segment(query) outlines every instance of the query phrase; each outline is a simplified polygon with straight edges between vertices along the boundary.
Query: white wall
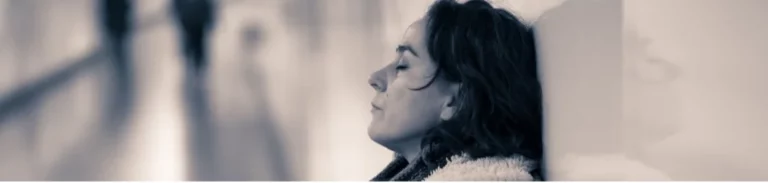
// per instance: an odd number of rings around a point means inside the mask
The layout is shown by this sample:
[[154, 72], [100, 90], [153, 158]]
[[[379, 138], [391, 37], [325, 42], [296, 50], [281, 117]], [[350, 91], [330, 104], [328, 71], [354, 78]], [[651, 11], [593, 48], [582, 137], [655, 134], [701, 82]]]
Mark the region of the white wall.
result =
[[595, 0], [591, 1], [570, 1], [546, 14], [538, 24], [547, 115], [549, 175], [552, 180], [765, 180], [768, 146], [761, 142], [768, 117], [764, 112], [768, 107], [768, 98], [764, 95], [768, 89], [765, 73], [768, 43], [766, 14], [764, 10], [768, 3], [757, 0], [718, 1], [712, 0], [634, 0], [622, 1]]
[[[767, 169], [764, 165], [768, 162], [768, 145], [760, 140], [768, 138], [763, 132], [768, 128], [768, 116], [764, 111], [768, 110], [768, 85], [766, 72], [768, 55], [765, 51], [768, 47], [768, 12], [764, 11], [768, 5], [767, 1], [753, 0], [719, 1], [711, 0], [697, 1], [689, 0], [654, 1], [626, 1], [625, 6], [625, 32], [635, 30], [637, 37], [632, 38], [630, 34], [625, 34], [625, 45], [630, 44], [631, 39], [647, 39], [646, 44], [637, 47], [640, 53], [644, 45], [648, 59], [625, 57], [625, 64], [637, 63], [640, 73], [649, 75], [665, 65], [661, 64], [652, 65], [654, 61], [667, 62], [666, 67], [677, 68], [668, 72], [677, 75], [666, 80], [666, 84], [644, 85], [639, 79], [625, 78], [627, 86], [647, 89], [634, 94], [649, 98], [644, 102], [624, 104], [637, 107], [637, 116], [652, 116], [649, 114], [663, 114], [657, 119], [650, 117], [624, 122], [647, 124], [655, 127], [660, 131], [667, 131], [666, 138], [648, 142], [640, 153], [645, 153], [642, 161], [655, 166], [672, 178], [678, 180], [768, 180]], [[638, 133], [626, 138], [637, 139], [647, 134]], [[664, 113], [661, 108], [656, 106], [674, 107]], [[629, 93], [625, 93], [625, 98], [634, 97]], [[677, 100], [668, 100], [674, 96]], [[644, 69], [642, 64], [649, 64]]]

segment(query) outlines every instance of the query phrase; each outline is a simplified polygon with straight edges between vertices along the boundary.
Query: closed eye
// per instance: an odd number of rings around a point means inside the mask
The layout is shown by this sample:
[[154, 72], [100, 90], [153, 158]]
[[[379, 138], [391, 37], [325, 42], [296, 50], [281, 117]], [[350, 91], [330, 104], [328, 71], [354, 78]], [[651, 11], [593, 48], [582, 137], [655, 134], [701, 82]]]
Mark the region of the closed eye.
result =
[[401, 57], [398, 61], [395, 67], [396, 72], [398, 72], [406, 70], [408, 67], [404, 58], [401, 58], [404, 56], [399, 56]]

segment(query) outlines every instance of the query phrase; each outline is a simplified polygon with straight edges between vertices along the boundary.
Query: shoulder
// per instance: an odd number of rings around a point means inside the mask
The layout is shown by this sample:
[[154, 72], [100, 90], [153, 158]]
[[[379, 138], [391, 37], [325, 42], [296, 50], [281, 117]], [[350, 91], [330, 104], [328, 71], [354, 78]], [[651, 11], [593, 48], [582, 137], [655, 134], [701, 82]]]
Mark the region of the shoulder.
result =
[[535, 181], [535, 179], [529, 172], [536, 166], [534, 161], [521, 156], [505, 157], [489, 157], [472, 159], [465, 155], [458, 155], [450, 158], [445, 166], [434, 171], [424, 180], [429, 181]]

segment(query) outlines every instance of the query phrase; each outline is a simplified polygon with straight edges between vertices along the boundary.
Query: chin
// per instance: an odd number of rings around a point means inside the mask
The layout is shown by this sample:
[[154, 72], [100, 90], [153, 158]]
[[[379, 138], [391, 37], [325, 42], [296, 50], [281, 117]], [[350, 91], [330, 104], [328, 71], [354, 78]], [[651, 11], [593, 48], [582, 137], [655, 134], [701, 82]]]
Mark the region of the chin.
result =
[[387, 133], [387, 131], [376, 126], [374, 122], [369, 126], [368, 131], [368, 135], [371, 140], [381, 145], [386, 147], [399, 139], [397, 136], [391, 133]]
[[373, 122], [368, 128], [367, 133], [370, 139], [375, 142], [380, 144], [385, 141], [386, 141], [386, 135], [382, 134], [380, 129], [377, 128], [375, 122]]
[[385, 136], [377, 135], [373, 135], [369, 133], [369, 136], [371, 140], [383, 147], [391, 151], [396, 152], [396, 148], [397, 140], [392, 139], [394, 138], [389, 138]]
[[371, 140], [380, 145], [392, 151], [398, 151], [395, 149], [402, 149], [402, 146], [405, 145], [411, 144], [409, 141], [413, 140], [417, 136], [409, 135], [408, 131], [398, 131], [393, 129], [371, 128], [375, 126], [372, 125], [368, 130], [368, 135]]

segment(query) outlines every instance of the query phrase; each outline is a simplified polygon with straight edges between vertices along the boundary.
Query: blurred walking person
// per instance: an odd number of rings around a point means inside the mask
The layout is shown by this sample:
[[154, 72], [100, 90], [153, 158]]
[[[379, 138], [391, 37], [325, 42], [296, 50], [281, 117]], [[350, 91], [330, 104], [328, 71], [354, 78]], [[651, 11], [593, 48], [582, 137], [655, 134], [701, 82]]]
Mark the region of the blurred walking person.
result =
[[215, 149], [216, 136], [208, 99], [207, 84], [207, 70], [208, 60], [207, 53], [208, 35], [214, 26], [215, 18], [215, 6], [213, 0], [173, 0], [171, 11], [176, 20], [177, 26], [181, 35], [181, 52], [184, 56], [186, 72], [184, 88], [185, 104], [186, 111], [189, 121], [188, 137], [190, 158], [189, 175], [191, 180], [218, 180], [220, 175], [216, 171], [217, 162], [216, 160]]
[[111, 60], [110, 64], [113, 69], [111, 73], [114, 82], [107, 82], [113, 85], [108, 93], [107, 106], [106, 114], [103, 120], [108, 133], [112, 133], [122, 127], [130, 114], [131, 103], [133, 102], [133, 88], [132, 65], [130, 59], [130, 42], [134, 28], [132, 19], [133, 15], [133, 0], [99, 0], [99, 7], [102, 31], [106, 38], [105, 45], [110, 56]]
[[126, 55], [126, 43], [133, 27], [132, 24], [132, 0], [100, 0], [101, 25], [103, 26], [103, 30], [109, 40], [110, 48], [114, 53], [118, 59], [124, 59]]
[[195, 72], [202, 72], [207, 65], [207, 40], [209, 33], [214, 26], [215, 18], [215, 3], [211, 0], [173, 0], [172, 10], [181, 31], [183, 42], [183, 51], [187, 60], [188, 65], [192, 67]]

